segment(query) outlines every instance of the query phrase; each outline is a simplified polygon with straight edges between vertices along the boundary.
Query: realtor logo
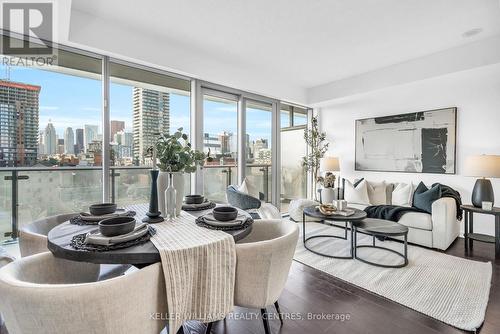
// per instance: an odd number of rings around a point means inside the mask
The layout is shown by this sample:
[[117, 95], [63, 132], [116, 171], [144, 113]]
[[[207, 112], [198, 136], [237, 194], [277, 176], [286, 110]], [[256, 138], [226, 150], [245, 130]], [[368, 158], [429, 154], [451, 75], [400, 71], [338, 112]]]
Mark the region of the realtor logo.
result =
[[[53, 34], [54, 30], [53, 23], [53, 3], [49, 2], [33, 2], [29, 3], [19, 2], [2, 2], [2, 26], [4, 33], [2, 39], [2, 51], [3, 55], [20, 56], [35, 56], [53, 55], [53, 50], [50, 43], [45, 41], [53, 41]], [[13, 39], [13, 32], [19, 34]]]

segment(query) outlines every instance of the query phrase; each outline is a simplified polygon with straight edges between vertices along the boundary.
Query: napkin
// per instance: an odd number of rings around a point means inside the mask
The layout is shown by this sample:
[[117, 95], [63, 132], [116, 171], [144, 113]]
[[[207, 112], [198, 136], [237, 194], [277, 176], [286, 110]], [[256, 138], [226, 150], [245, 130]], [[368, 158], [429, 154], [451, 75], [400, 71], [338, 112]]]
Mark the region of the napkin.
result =
[[234, 220], [226, 221], [220, 221], [214, 218], [213, 214], [211, 213], [209, 213], [203, 216], [203, 217], [206, 222], [215, 222], [220, 223], [233, 224], [238, 223], [242, 224], [246, 221], [248, 217], [244, 215], [241, 214], [237, 216]]
[[123, 211], [125, 212], [100, 215], [96, 216], [89, 213], [83, 212], [80, 213], [80, 219], [84, 221], [96, 222], [105, 219], [118, 217], [123, 216], [127, 216], [129, 215], [129, 211]]
[[148, 223], [141, 223], [137, 224], [133, 231], [126, 234], [110, 237], [103, 236], [100, 232], [90, 233], [87, 234], [84, 242], [85, 244], [106, 245], [104, 246], [125, 242], [136, 239], [142, 236], [148, 232]]

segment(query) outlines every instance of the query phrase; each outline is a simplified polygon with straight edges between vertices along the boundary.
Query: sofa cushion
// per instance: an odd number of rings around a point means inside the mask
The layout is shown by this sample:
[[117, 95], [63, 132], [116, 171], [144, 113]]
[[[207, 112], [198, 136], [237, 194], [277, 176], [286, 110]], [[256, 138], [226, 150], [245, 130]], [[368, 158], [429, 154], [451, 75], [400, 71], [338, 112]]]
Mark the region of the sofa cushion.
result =
[[427, 213], [411, 212], [407, 212], [399, 219], [398, 223], [408, 227], [425, 230], [432, 231], [432, 216]]
[[438, 185], [429, 189], [425, 185], [423, 182], [420, 182], [414, 193], [413, 198], [413, 206], [417, 208], [425, 211], [431, 214], [432, 210], [432, 203], [441, 197], [441, 187]]
[[410, 207], [412, 205], [413, 189], [413, 184], [411, 183], [408, 184], [404, 183], [399, 183], [392, 192], [392, 200], [391, 204], [394, 205]]
[[367, 187], [368, 197], [371, 205], [386, 205], [387, 203], [387, 186], [385, 181], [379, 182], [375, 182], [367, 181]]
[[370, 204], [370, 200], [369, 200], [367, 188], [367, 184], [366, 180], [363, 180], [356, 185], [356, 186], [348, 180], [345, 180], [345, 199], [348, 203], [352, 203], [368, 205]]

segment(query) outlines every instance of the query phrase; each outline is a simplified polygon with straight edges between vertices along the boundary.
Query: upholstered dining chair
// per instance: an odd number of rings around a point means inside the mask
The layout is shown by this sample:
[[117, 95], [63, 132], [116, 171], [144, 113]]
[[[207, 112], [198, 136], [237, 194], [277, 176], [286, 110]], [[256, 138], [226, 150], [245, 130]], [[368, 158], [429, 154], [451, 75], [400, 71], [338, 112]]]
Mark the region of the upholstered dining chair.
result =
[[3, 314], [9, 334], [40, 334], [69, 333], [76, 334], [99, 333], [119, 334], [124, 333], [160, 333], [165, 326], [167, 307], [164, 277], [160, 262], [125, 275], [97, 282], [98, 267], [94, 270], [83, 263], [55, 258], [49, 251], [17, 260], [0, 269], [0, 310]]
[[254, 197], [239, 190], [234, 185], [230, 185], [226, 190], [226, 194], [228, 203], [232, 206], [236, 207], [242, 210], [246, 211], [255, 219], [277, 219], [281, 218], [281, 214], [277, 208], [270, 203], [263, 202], [264, 194], [259, 193], [259, 198]]
[[[24, 257], [48, 251], [47, 244], [47, 236], [50, 230], [62, 223], [79, 214], [77, 213], [71, 213], [69, 214], [62, 214], [40, 219], [21, 227], [19, 233], [19, 245], [21, 256]], [[131, 267], [128, 265], [101, 265], [99, 279], [106, 279], [121, 275]]]
[[[11, 262], [15, 259], [11, 256], [0, 246], [0, 268], [1, 268]], [[1, 312], [0, 315], [0, 333], [3, 333], [3, 327], [4, 323], [3, 318]]]
[[[236, 244], [236, 252], [237, 258], [234, 303], [237, 306], [248, 308], [260, 309], [266, 334], [271, 333], [268, 321], [268, 307], [274, 304], [282, 325], [283, 321], [279, 308], [278, 300], [286, 283], [299, 235], [299, 230], [297, 224], [290, 221], [280, 220], [256, 220], [253, 225], [251, 233], [245, 238]], [[211, 328], [211, 323], [207, 329], [208, 333]]]

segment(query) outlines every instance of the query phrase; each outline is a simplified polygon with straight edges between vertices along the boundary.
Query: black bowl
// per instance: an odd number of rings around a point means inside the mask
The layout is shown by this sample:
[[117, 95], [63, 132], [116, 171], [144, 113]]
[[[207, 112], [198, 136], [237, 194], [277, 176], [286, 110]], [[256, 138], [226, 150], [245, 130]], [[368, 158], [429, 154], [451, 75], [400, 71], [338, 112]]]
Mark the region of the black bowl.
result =
[[115, 217], [102, 220], [98, 224], [100, 233], [107, 237], [111, 237], [125, 234], [129, 233], [133, 231], [135, 227], [136, 221], [134, 217], [127, 217], [121, 216], [123, 217]]
[[221, 221], [228, 221], [233, 220], [237, 217], [238, 213], [238, 212], [237, 208], [232, 207], [228, 206], [221, 206], [213, 209], [213, 215], [216, 220]]
[[92, 204], [89, 208], [90, 213], [97, 216], [100, 215], [110, 214], [115, 212], [118, 206], [114, 203], [99, 203], [97, 204]]
[[202, 204], [204, 201], [204, 196], [200, 195], [186, 195], [185, 198], [185, 203], [188, 204]]

